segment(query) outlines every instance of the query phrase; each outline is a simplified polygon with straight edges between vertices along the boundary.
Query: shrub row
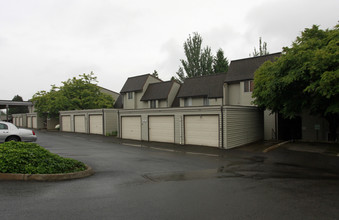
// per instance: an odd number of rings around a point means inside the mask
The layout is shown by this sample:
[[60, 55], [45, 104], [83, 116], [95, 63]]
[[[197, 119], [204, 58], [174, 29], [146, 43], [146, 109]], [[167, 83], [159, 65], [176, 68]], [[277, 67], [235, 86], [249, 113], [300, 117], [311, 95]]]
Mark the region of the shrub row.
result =
[[0, 173], [9, 173], [32, 174], [47, 174], [68, 173], [82, 171], [86, 169], [85, 164], [79, 161], [73, 159], [60, 157], [60, 156], [52, 153], [35, 143], [16, 142], [10, 141], [12, 142], [6, 142], [0, 145]]

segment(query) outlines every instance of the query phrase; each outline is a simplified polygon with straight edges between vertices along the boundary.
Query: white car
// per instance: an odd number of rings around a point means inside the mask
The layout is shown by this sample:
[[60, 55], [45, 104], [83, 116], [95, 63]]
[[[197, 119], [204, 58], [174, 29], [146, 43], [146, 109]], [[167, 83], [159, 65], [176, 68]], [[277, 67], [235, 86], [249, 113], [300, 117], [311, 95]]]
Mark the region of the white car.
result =
[[17, 128], [14, 124], [7, 122], [0, 121], [0, 142], [15, 141], [31, 142], [35, 142], [37, 139], [37, 137], [34, 131], [27, 129], [25, 129]]

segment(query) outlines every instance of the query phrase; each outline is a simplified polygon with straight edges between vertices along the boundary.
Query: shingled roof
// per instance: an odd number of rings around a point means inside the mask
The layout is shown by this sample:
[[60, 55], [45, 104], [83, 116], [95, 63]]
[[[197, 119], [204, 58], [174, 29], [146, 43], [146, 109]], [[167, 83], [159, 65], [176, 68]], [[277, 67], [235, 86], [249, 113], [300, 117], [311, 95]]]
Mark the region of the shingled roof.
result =
[[223, 73], [223, 74], [212, 75], [200, 76], [202, 77], [189, 78], [185, 79], [185, 80], [179, 91], [177, 96], [178, 98], [193, 97], [199, 97], [218, 98], [223, 97], [223, 84], [226, 76], [227, 75]]
[[282, 54], [280, 53], [275, 53], [271, 54], [262, 56], [254, 57], [243, 59], [231, 61], [226, 77], [225, 82], [229, 83], [230, 82], [234, 82], [254, 79], [254, 73], [264, 62], [269, 61], [267, 60], [273, 61]]
[[130, 92], [141, 91], [149, 76], [152, 76], [149, 74], [144, 74], [146, 75], [142, 75], [131, 77], [129, 77], [120, 92], [121, 93], [125, 93]]
[[114, 104], [114, 108], [118, 109], [122, 109], [123, 108], [123, 104], [122, 95], [119, 95], [117, 99]]
[[162, 100], [167, 99], [173, 84], [174, 83], [176, 83], [173, 81], [169, 81], [165, 82], [161, 82], [149, 84], [148, 87], [145, 92], [141, 99], [141, 101], [156, 100]]

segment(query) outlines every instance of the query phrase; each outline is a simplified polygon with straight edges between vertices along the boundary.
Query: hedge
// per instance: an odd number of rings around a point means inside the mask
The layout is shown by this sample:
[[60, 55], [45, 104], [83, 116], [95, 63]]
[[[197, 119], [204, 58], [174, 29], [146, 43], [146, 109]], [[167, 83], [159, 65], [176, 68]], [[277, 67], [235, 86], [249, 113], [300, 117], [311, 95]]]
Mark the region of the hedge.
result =
[[19, 142], [9, 141], [11, 142], [6, 142], [0, 145], [0, 173], [7, 173], [30, 174], [47, 174], [68, 173], [82, 171], [86, 169], [85, 164], [79, 161], [73, 159], [60, 157], [60, 156], [52, 153], [35, 143], [31, 143]]

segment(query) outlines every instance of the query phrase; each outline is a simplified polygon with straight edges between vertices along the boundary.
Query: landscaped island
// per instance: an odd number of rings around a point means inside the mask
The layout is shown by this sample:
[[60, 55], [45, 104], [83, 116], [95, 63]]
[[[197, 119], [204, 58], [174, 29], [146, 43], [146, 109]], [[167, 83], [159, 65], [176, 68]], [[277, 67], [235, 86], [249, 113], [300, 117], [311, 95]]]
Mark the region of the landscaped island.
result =
[[71, 173], [83, 171], [87, 169], [86, 165], [79, 161], [73, 159], [60, 157], [60, 156], [52, 153], [35, 143], [15, 142], [11, 141], [0, 144], [0, 173], [27, 174], [58, 174]]

